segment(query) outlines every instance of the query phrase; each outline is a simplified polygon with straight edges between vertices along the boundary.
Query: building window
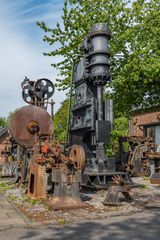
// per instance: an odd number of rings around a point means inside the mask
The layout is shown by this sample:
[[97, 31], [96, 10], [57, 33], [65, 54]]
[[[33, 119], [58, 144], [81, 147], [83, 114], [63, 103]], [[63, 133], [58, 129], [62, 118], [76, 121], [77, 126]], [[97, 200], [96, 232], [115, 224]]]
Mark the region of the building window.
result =
[[153, 125], [155, 126], [150, 126], [144, 127], [144, 137], [151, 138], [153, 139], [154, 143], [160, 145], [160, 125]]

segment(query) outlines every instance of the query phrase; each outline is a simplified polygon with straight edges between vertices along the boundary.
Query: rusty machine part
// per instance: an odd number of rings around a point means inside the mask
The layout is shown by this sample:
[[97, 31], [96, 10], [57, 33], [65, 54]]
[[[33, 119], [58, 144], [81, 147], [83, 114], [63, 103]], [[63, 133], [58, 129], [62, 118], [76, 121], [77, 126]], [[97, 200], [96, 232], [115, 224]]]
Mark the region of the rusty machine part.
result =
[[107, 194], [103, 203], [104, 205], [111, 206], [117, 206], [121, 205], [121, 202], [120, 195], [124, 194], [122, 195], [125, 197], [126, 201], [130, 201], [129, 202], [133, 201], [133, 199], [130, 193], [131, 189], [130, 188], [127, 184], [122, 177], [123, 176], [116, 175], [112, 177], [113, 182], [112, 185], [109, 186]]
[[2, 173], [1, 177], [10, 177], [14, 178], [17, 174], [17, 163], [16, 159], [17, 155], [17, 145], [13, 138], [12, 137], [10, 133], [7, 134], [9, 134], [5, 142], [5, 148], [4, 155], [5, 161], [2, 166]]
[[43, 199], [47, 198], [49, 191], [51, 195], [50, 199], [44, 201], [45, 204], [55, 209], [74, 208], [87, 206], [80, 200], [79, 189], [82, 174], [85, 164], [85, 155], [82, 146], [74, 146], [70, 148], [70, 155], [68, 156], [64, 154], [63, 147], [52, 139], [52, 118], [43, 108], [45, 109], [44, 100], [49, 98], [53, 93], [53, 89], [50, 81], [46, 79], [41, 79], [36, 82], [30, 81], [27, 78], [22, 85], [23, 92], [22, 94], [25, 101], [33, 104], [22, 108], [16, 112], [11, 120], [10, 127], [11, 134], [19, 145], [25, 149], [25, 153], [27, 153], [24, 163], [28, 163], [28, 174], [27, 195], [35, 199]]
[[[52, 126], [52, 121], [50, 118], [49, 114], [42, 109], [47, 109], [48, 104], [52, 105], [51, 106], [51, 114], [53, 120], [53, 108], [54, 104], [53, 100], [48, 101], [51, 96], [53, 95], [54, 91], [54, 87], [53, 83], [49, 80], [45, 78], [40, 79], [36, 81], [32, 81], [25, 77], [25, 78], [21, 85], [22, 89], [22, 96], [25, 102], [35, 106], [31, 107], [26, 107], [22, 108], [16, 112], [11, 120], [10, 127], [10, 132], [12, 133], [13, 137], [16, 141], [15, 147], [10, 149], [10, 154], [15, 156], [16, 166], [15, 177], [13, 181], [17, 183], [19, 181], [24, 184], [27, 182], [28, 163], [30, 158], [30, 151], [27, 149], [32, 148], [34, 142], [34, 133], [47, 133], [49, 124], [52, 132], [53, 127]], [[46, 115], [46, 126], [41, 120], [41, 115], [45, 121], [44, 115]], [[41, 107], [41, 109], [35, 107], [37, 106]]]
[[[154, 151], [150, 152], [149, 151], [145, 154], [150, 160], [150, 180], [151, 184], [160, 184], [160, 152], [154, 152], [156, 151], [152, 152]], [[157, 149], [157, 145], [155, 143], [155, 149]]]
[[[37, 199], [43, 199], [44, 204], [56, 210], [65, 209], [82, 208], [87, 206], [81, 201], [79, 193], [79, 187], [81, 182], [82, 172], [81, 167], [78, 163], [79, 163], [79, 159], [78, 155], [73, 157], [67, 156], [62, 152], [60, 144], [55, 143], [49, 141], [49, 138], [43, 136], [38, 139], [34, 146], [34, 151], [33, 156], [29, 164], [29, 177], [27, 190], [27, 194], [31, 197]], [[49, 188], [50, 190], [50, 195], [49, 199], [45, 199], [47, 198]], [[81, 146], [76, 146], [77, 152], [80, 148], [82, 152]], [[74, 149], [70, 148], [72, 153], [76, 148], [73, 146]], [[50, 182], [48, 181], [50, 178]], [[81, 159], [82, 162], [82, 156]]]
[[36, 133], [36, 131], [42, 135], [51, 135], [52, 133], [52, 120], [48, 112], [47, 112], [43, 109], [39, 107], [31, 105], [20, 108], [18, 111], [16, 111], [11, 120], [9, 128], [12, 135], [12, 136], [19, 145], [26, 148], [30, 148], [33, 147], [35, 141], [34, 136], [35, 138], [34, 133]]
[[85, 152], [82, 146], [78, 145], [73, 145], [70, 150], [69, 155], [69, 156], [72, 160], [78, 169], [83, 170], [84, 170], [85, 166], [86, 160]]
[[130, 154], [129, 159], [127, 167], [127, 172], [132, 176], [148, 176], [150, 173], [150, 164], [149, 160], [146, 156], [145, 153], [147, 152], [148, 148], [148, 146], [144, 144], [139, 144]]
[[[127, 171], [130, 176], [148, 176], [150, 175], [151, 167], [150, 163], [151, 163], [149, 156], [146, 154], [149, 152], [153, 152], [155, 148], [155, 147], [151, 138], [135, 137], [120, 137], [119, 140], [119, 153], [118, 157], [119, 161], [119, 167], [126, 171]], [[127, 152], [125, 152], [124, 147], [124, 142], [128, 142], [130, 146], [130, 150]]]
[[77, 145], [70, 148], [68, 156], [63, 152], [63, 147], [57, 142], [52, 141], [51, 137], [52, 131], [52, 120], [49, 114], [43, 109], [36, 106], [31, 105], [22, 108], [14, 114], [10, 124], [10, 129], [13, 137], [19, 145], [27, 150], [24, 151], [27, 161], [22, 161], [21, 165], [27, 162], [28, 174], [27, 195], [34, 199], [46, 199], [50, 191], [50, 198], [44, 201], [44, 203], [56, 210], [61, 209], [68, 209], [73, 208], [86, 207], [86, 205], [81, 201], [79, 191], [82, 175], [82, 171], [85, 166], [85, 156], [83, 148]]

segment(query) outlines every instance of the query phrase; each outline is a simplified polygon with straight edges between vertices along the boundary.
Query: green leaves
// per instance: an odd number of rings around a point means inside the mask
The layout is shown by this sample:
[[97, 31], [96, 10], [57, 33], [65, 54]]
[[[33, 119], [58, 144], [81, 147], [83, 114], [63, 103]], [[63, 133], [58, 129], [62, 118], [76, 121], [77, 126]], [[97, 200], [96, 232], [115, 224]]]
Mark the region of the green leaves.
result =
[[60, 108], [55, 115], [54, 120], [54, 130], [55, 138], [56, 140], [65, 141], [66, 135], [67, 120], [68, 114], [68, 104], [69, 102], [67, 98], [66, 100], [65, 100], [61, 103], [61, 107]]
[[[107, 155], [111, 157], [111, 156], [115, 155], [118, 151], [119, 145], [118, 146], [118, 141], [119, 137], [120, 137], [124, 136], [122, 137], [128, 136], [129, 122], [127, 118], [125, 117], [118, 117], [120, 118], [116, 118], [114, 122], [114, 130], [112, 130], [110, 142], [107, 146]], [[127, 150], [127, 143], [125, 146]]]
[[[79, 45], [81, 44], [88, 33], [91, 27], [94, 23], [101, 22], [107, 23], [112, 34], [110, 42], [110, 47], [111, 59], [110, 57], [112, 80], [110, 86], [112, 89], [112, 98], [114, 99], [115, 111], [117, 115], [124, 115], [128, 116], [133, 107], [138, 106], [142, 104], [147, 106], [151, 104], [156, 104], [160, 102], [160, 96], [159, 92], [160, 84], [160, 16], [160, 8], [158, 0], [137, 0], [129, 4], [130, 1], [120, 0], [84, 0], [78, 1], [72, 0], [64, 1], [62, 20], [62, 24], [58, 23], [56, 24], [55, 28], [51, 29], [46, 26], [44, 22], [38, 24], [45, 32], [44, 40], [51, 46], [51, 51], [45, 55], [53, 57], [53, 67], [58, 69], [60, 77], [57, 81], [57, 85], [59, 89], [65, 89], [69, 87], [72, 66], [74, 61], [78, 62], [80, 55]], [[62, 60], [59, 62], [54, 62], [54, 56], [58, 56], [62, 56]]]
[[0, 117], [0, 127], [5, 127], [6, 125], [6, 118], [2, 117]]

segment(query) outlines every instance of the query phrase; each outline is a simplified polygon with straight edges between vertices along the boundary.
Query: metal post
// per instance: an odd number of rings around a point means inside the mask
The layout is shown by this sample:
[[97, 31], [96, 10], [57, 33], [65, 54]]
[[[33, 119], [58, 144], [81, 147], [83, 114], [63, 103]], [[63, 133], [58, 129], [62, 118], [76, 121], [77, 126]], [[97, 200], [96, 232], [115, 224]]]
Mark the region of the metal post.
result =
[[52, 98], [51, 100], [51, 104], [50, 102], [51, 106], [51, 115], [53, 127], [52, 138], [53, 141], [54, 139], [54, 102]]
[[69, 140], [69, 136], [70, 124], [71, 112], [71, 108], [72, 96], [72, 92], [73, 78], [74, 64], [75, 63], [73, 63], [71, 75], [70, 90], [69, 98], [68, 113], [67, 124], [66, 131], [66, 135], [65, 146], [68, 146], [69, 141], [67, 140]]
[[98, 120], [103, 120], [103, 86], [97, 86], [97, 93], [98, 107]]

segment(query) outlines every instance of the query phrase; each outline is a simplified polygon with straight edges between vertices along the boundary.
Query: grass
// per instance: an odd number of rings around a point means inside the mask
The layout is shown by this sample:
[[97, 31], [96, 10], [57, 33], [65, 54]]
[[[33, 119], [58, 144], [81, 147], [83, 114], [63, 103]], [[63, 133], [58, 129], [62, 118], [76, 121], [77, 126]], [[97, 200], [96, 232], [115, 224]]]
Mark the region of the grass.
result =
[[[15, 202], [18, 200], [19, 200], [23, 203], [28, 203], [32, 205], [40, 204], [41, 202], [41, 200], [33, 199], [29, 197], [26, 195], [17, 196], [13, 194], [8, 194], [10, 195], [6, 196], [8, 199], [9, 200]], [[9, 185], [7, 181], [1, 181], [0, 184], [0, 192], [3, 193], [7, 193], [7, 191], [12, 189], [16, 186], [14, 184], [10, 185]], [[22, 186], [19, 188], [24, 189], [24, 187]]]
[[145, 180], [149, 180], [151, 178], [148, 176], [143, 176], [144, 181]]
[[143, 189], [147, 189], [149, 187], [145, 184], [142, 184], [141, 188]]
[[33, 199], [29, 197], [26, 195], [24, 196], [23, 197], [23, 202], [24, 202], [34, 205], [42, 203], [41, 202], [41, 200], [39, 199]]
[[63, 218], [61, 218], [57, 220], [58, 224], [60, 225], [64, 225], [66, 222], [67, 221]]
[[21, 200], [21, 198], [17, 196], [13, 195], [9, 195], [8, 197], [7, 195], [7, 199], [11, 201], [15, 201], [14, 202], [18, 200]]
[[6, 181], [2, 181], [1, 183], [0, 181], [0, 192], [7, 192], [5, 191], [9, 190], [13, 188], [13, 185], [9, 185]]

